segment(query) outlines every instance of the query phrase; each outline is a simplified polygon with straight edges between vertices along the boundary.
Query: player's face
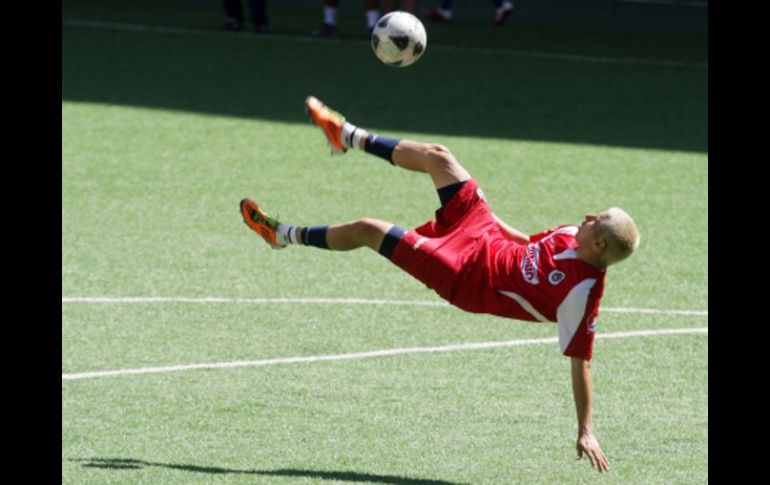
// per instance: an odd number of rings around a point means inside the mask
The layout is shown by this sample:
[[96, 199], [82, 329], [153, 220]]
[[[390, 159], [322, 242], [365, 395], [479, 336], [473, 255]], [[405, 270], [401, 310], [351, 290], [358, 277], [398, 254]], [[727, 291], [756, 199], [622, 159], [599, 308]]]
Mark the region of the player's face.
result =
[[595, 240], [599, 237], [599, 230], [598, 226], [601, 220], [608, 218], [609, 214], [605, 211], [597, 214], [590, 213], [585, 215], [583, 221], [579, 226], [576, 236], [576, 240], [579, 246], [588, 245], [591, 241]]

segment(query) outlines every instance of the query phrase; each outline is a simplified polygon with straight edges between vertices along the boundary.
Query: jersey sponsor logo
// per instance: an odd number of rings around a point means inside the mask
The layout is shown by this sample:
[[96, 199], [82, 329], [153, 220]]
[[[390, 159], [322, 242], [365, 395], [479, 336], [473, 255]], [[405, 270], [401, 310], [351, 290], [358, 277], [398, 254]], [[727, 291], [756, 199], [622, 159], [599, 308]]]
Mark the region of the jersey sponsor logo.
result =
[[564, 272], [557, 270], [552, 270], [548, 277], [549, 282], [553, 285], [557, 285], [564, 280], [566, 276]]
[[527, 247], [526, 253], [521, 264], [521, 270], [524, 280], [531, 284], [536, 285], [539, 283], [538, 275], [539, 257], [539, 253], [540, 249], [538, 244], [529, 244]]
[[424, 237], [422, 237], [418, 239], [412, 247], [413, 250], [418, 250], [421, 245], [426, 242], [428, 238]]

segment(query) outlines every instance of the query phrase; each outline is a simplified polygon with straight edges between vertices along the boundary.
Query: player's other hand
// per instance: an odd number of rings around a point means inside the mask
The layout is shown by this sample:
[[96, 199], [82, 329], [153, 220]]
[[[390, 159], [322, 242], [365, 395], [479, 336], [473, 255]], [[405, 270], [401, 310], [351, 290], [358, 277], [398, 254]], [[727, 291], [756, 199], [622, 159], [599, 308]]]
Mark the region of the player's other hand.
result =
[[592, 432], [588, 431], [580, 434], [578, 438], [576, 447], [578, 455], [577, 460], [582, 459], [584, 454], [588, 456], [592, 467], [601, 473], [609, 469], [609, 463], [598, 442]]

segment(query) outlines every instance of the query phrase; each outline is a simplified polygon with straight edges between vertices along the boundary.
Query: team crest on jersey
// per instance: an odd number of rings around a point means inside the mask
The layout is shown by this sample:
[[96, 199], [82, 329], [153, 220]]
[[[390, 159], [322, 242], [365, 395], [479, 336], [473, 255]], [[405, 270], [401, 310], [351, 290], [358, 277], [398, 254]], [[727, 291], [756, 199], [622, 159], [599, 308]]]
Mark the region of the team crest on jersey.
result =
[[564, 280], [565, 276], [566, 276], [564, 272], [557, 270], [552, 270], [548, 277], [549, 282], [553, 285], [557, 285]]
[[521, 264], [521, 270], [524, 280], [536, 286], [539, 282], [538, 276], [539, 256], [539, 246], [536, 244], [528, 244], [525, 256]]

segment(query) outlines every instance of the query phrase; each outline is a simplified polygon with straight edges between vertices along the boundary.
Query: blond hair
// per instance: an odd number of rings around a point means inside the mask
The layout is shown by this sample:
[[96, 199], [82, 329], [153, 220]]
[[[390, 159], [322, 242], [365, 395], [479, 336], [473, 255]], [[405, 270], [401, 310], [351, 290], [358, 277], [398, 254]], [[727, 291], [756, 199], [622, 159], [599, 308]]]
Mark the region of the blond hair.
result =
[[634, 221], [626, 212], [619, 208], [613, 207], [606, 211], [609, 217], [600, 219], [599, 228], [599, 233], [606, 243], [606, 247], [602, 255], [602, 261], [605, 267], [623, 260], [629, 256], [638, 248], [640, 240], [640, 235], [637, 227]]

